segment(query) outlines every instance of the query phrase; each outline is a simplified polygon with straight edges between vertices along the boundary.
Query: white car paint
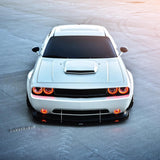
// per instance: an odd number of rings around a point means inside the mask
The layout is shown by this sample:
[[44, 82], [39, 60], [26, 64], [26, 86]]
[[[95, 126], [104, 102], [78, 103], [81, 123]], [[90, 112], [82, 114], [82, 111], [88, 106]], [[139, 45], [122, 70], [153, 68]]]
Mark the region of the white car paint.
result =
[[[105, 109], [109, 109], [109, 114], [113, 113], [115, 109], [120, 108], [121, 112], [125, 112], [129, 106], [131, 102], [133, 95], [133, 79], [132, 75], [126, 68], [118, 52], [117, 47], [111, 36], [105, 28], [100, 26], [90, 25], [66, 25], [54, 27], [50, 33], [46, 38], [43, 44], [41, 49], [40, 54], [34, 68], [29, 72], [27, 80], [27, 93], [30, 103], [35, 110], [39, 112], [43, 108], [47, 109], [49, 114], [54, 114], [52, 111], [55, 109], [84, 110]], [[76, 35], [101, 36], [105, 36], [109, 37], [113, 45], [117, 55], [117, 57], [113, 58], [108, 58], [78, 59], [46, 58], [42, 57], [46, 46], [49, 40], [53, 36], [74, 36]], [[99, 97], [89, 98], [76, 98], [58, 97], [40, 96], [32, 94], [32, 87], [46, 87], [50, 88], [73, 89], [92, 89], [105, 88], [126, 87], [130, 87], [130, 92], [128, 96]], [[83, 75], [79, 74], [68, 74], [72, 69], [73, 73], [75, 69], [76, 71], [81, 70], [88, 70], [95, 73]]]

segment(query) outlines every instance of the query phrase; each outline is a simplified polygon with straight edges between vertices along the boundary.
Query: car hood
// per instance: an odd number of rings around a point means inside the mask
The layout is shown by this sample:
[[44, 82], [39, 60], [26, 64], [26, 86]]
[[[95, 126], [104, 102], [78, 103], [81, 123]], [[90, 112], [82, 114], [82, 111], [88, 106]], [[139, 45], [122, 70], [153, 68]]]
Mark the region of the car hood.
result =
[[127, 74], [126, 69], [120, 57], [115, 58], [99, 59], [58, 59], [44, 58], [42, 57], [38, 67], [37, 70], [37, 76], [36, 74], [37, 79], [37, 83], [50, 83], [55, 85], [58, 84], [62, 84], [62, 86], [65, 84], [80, 85], [84, 84], [89, 86], [92, 84], [103, 84], [118, 85], [119, 87], [119, 84], [124, 85], [127, 81]]

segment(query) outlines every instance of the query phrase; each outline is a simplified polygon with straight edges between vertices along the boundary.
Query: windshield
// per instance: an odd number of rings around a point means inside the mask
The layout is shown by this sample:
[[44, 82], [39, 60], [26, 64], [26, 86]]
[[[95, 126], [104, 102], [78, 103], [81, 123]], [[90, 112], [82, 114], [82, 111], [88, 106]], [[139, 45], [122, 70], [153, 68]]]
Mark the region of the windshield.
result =
[[58, 36], [56, 37], [51, 37], [48, 43], [44, 52], [43, 57], [54, 58], [110, 58], [117, 57], [117, 56], [111, 42], [109, 38], [105, 37], [91, 36]]

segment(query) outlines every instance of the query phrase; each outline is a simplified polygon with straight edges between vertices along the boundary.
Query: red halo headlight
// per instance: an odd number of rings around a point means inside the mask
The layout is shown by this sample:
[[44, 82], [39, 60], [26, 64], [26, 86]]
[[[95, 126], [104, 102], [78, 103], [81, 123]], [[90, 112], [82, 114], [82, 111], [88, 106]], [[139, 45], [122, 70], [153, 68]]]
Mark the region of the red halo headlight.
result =
[[118, 92], [118, 88], [108, 88], [107, 90], [110, 95], [114, 95]]
[[127, 94], [129, 91], [129, 87], [122, 87], [120, 88], [119, 89], [119, 93], [122, 94]]
[[43, 90], [41, 87], [33, 87], [32, 90], [34, 94], [42, 94]]
[[54, 91], [54, 89], [52, 88], [43, 88], [43, 92], [47, 95], [49, 95], [53, 93]]

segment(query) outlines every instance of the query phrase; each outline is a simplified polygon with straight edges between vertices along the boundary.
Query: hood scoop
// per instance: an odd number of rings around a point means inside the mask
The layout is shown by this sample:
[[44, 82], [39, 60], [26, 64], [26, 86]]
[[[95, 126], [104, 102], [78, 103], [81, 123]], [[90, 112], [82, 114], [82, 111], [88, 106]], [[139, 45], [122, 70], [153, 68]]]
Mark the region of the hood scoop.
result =
[[67, 74], [95, 74], [97, 72], [98, 66], [96, 62], [92, 61], [83, 61], [75, 60], [77, 61], [73, 60], [75, 61], [68, 61], [65, 63], [64, 72]]

